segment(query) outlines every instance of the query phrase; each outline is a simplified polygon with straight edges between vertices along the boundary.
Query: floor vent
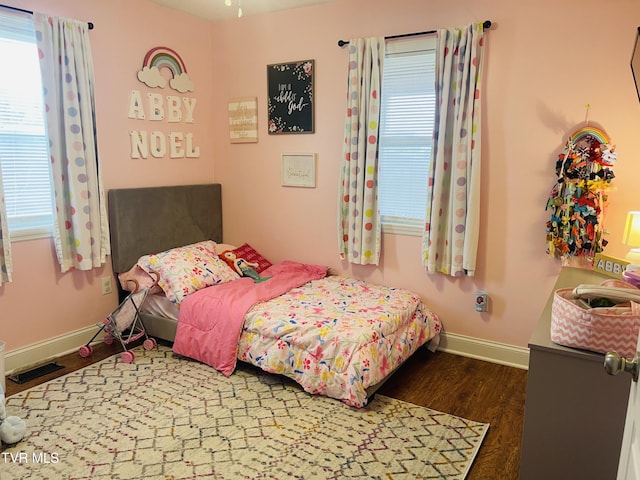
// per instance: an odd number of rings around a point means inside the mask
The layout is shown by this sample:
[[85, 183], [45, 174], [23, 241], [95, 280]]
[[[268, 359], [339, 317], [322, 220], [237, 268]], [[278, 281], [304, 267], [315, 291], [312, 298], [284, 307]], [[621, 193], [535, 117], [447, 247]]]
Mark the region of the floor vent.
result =
[[58, 370], [65, 368], [65, 367], [54, 362], [52, 362], [37, 367], [30, 370], [14, 374], [9, 376], [9, 380], [19, 384], [22, 384], [45, 375]]

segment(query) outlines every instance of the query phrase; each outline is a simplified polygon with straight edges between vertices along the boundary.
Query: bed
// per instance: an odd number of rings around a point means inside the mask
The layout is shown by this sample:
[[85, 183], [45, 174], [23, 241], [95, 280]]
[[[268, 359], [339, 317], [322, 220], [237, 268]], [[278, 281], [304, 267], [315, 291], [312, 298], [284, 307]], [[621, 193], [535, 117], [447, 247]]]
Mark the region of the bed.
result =
[[[441, 327], [438, 317], [413, 292], [373, 284], [350, 277], [330, 274], [326, 266], [304, 264], [289, 260], [272, 264], [252, 250], [268, 264], [261, 267], [258, 275], [269, 279], [261, 282], [247, 277], [226, 278], [212, 286], [194, 288], [189, 292], [176, 291], [176, 298], [163, 283], [164, 292], [148, 295], [140, 318], [149, 335], [172, 343], [176, 353], [207, 363], [226, 375], [232, 374], [237, 361], [249, 363], [267, 372], [284, 375], [296, 381], [309, 393], [329, 396], [355, 407], [365, 407], [378, 389], [401, 364], [423, 345], [434, 351], [438, 344]], [[108, 192], [113, 272], [118, 276], [142, 265], [163, 274], [161, 269], [143, 264], [142, 259], [151, 262], [166, 253], [207, 245], [207, 253], [215, 247], [217, 257], [235, 247], [223, 243], [221, 188], [219, 184], [113, 189]], [[212, 253], [204, 267], [218, 261]], [[118, 288], [122, 299], [128, 293]]]

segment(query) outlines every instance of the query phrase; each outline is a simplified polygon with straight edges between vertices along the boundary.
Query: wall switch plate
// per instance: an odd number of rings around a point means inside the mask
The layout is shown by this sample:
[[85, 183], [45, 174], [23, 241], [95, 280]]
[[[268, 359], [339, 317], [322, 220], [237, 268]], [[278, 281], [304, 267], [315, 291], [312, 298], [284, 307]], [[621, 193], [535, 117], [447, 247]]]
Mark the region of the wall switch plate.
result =
[[488, 309], [488, 296], [486, 292], [482, 291], [477, 291], [475, 294], [475, 310], [479, 312], [486, 312]]
[[102, 288], [102, 294], [105, 295], [112, 293], [112, 286], [111, 277], [106, 276], [108, 277], [103, 277], [101, 278]]

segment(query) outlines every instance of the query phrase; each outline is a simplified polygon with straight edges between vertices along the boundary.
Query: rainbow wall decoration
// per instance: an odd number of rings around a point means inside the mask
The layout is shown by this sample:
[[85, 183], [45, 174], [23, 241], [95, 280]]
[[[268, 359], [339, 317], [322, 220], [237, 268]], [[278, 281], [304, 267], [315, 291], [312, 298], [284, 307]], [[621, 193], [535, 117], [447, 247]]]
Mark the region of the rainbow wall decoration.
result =
[[580, 140], [588, 136], [595, 138], [600, 144], [606, 145], [610, 144], [610, 140], [606, 133], [605, 133], [600, 129], [593, 127], [588, 126], [581, 128], [575, 132], [571, 135], [570, 139], [573, 144], [577, 144]]
[[181, 93], [190, 92], [194, 90], [194, 83], [189, 77], [186, 66], [180, 55], [171, 48], [160, 46], [152, 49], [148, 51], [144, 58], [142, 71], [141, 69], [137, 75], [139, 81], [153, 88], [157, 87], [162, 88], [166, 87], [166, 78], [162, 75], [161, 70], [166, 69], [171, 72], [171, 78], [169, 81], [169, 87]]

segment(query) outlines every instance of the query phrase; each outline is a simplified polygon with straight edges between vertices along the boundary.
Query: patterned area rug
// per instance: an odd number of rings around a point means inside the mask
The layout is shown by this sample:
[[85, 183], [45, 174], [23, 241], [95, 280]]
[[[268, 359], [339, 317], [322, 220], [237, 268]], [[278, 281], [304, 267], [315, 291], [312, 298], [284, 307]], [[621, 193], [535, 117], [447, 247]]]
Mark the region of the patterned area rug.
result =
[[29, 478], [36, 479], [171, 479], [341, 479], [345, 478], [380, 479], [464, 479], [488, 429], [488, 424], [478, 423], [379, 395], [365, 409], [356, 409], [329, 398], [309, 395], [295, 384], [279, 376], [258, 373], [249, 367], [240, 368], [228, 378], [209, 367], [174, 355], [169, 348], [161, 346], [156, 350], [135, 349], [135, 363], [124, 364], [118, 355], [6, 399], [7, 413], [25, 418], [28, 430], [25, 440], [0, 452], [0, 476], [2, 480]]

